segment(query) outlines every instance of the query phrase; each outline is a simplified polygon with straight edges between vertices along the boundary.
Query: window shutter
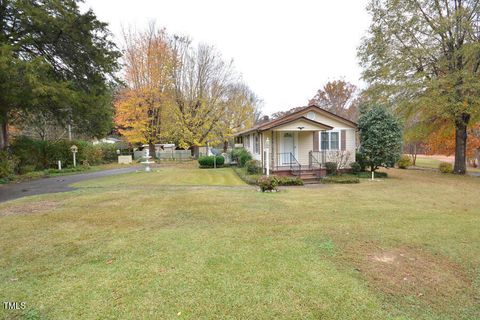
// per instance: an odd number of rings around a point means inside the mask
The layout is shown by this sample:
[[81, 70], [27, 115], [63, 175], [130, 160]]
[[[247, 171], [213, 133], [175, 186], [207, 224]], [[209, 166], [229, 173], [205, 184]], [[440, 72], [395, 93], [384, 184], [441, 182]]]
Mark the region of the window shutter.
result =
[[315, 131], [313, 134], [313, 151], [319, 151], [319, 131]]
[[341, 134], [339, 135], [341, 135], [340, 140], [341, 138], [341, 149], [342, 151], [346, 150], [346, 130], [341, 130]]

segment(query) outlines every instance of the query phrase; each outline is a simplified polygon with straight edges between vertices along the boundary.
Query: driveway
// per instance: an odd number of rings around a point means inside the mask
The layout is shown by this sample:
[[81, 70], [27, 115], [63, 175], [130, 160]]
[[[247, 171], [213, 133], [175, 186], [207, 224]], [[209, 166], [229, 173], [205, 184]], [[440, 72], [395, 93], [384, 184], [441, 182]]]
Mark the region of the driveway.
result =
[[133, 167], [114, 169], [78, 174], [41, 179], [17, 183], [13, 183], [2, 185], [0, 187], [0, 202], [4, 202], [10, 200], [23, 197], [42, 194], [64, 192], [76, 189], [68, 185], [82, 181], [114, 175], [132, 172], [142, 169], [141, 165]]

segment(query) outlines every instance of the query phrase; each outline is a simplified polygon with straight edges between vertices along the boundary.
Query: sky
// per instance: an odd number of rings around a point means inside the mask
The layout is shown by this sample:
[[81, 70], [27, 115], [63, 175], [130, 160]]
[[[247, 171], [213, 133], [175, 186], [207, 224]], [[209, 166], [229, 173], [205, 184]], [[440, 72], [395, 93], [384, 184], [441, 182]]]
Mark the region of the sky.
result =
[[214, 45], [222, 54], [226, 60], [233, 59], [236, 70], [241, 73], [244, 81], [263, 101], [263, 113], [267, 114], [307, 104], [309, 99], [313, 97], [318, 89], [330, 80], [343, 79], [361, 87], [361, 71], [356, 54], [361, 39], [366, 33], [370, 20], [365, 8], [369, 0], [293, 0], [289, 1], [249, 0], [121, 0], [84, 0], [83, 9], [91, 8], [100, 20], [108, 23], [116, 41], [121, 45], [122, 39], [122, 28], [133, 27], [137, 29], [146, 28], [149, 23], [154, 21], [158, 27], [165, 27], [169, 33], [187, 35], [195, 41]]

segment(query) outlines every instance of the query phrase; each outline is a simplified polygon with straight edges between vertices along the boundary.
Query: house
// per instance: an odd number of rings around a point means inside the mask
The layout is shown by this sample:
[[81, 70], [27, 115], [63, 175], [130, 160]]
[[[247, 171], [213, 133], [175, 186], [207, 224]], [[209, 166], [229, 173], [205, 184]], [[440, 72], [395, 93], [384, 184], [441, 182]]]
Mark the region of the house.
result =
[[278, 175], [296, 175], [306, 180], [320, 177], [326, 175], [325, 162], [336, 162], [340, 170], [348, 170], [350, 163], [355, 161], [355, 151], [357, 147], [357, 124], [349, 120], [314, 105], [310, 105], [280, 118], [263, 122], [249, 129], [239, 132], [235, 136], [235, 142], [237, 146], [242, 146], [252, 154], [253, 158], [261, 162], [265, 173], [268, 158], [269, 172]]

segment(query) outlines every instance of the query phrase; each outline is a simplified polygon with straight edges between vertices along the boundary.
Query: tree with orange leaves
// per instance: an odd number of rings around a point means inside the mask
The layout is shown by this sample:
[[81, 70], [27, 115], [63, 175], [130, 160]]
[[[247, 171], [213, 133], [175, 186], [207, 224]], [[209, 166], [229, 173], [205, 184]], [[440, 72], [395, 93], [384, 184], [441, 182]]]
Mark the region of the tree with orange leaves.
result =
[[[455, 152], [455, 129], [451, 126], [444, 124], [429, 134], [426, 140], [426, 145], [428, 149], [428, 153], [432, 154], [453, 155]], [[478, 166], [480, 163], [480, 123], [476, 123], [476, 124], [468, 128], [467, 151], [466, 149], [467, 158], [473, 166]]]
[[159, 30], [152, 24], [145, 32], [137, 33], [124, 33], [125, 41], [124, 67], [126, 87], [120, 90], [115, 104], [116, 110], [115, 121], [119, 131], [130, 143], [148, 143], [151, 155], [155, 152], [154, 144], [160, 142], [164, 128], [164, 120], [168, 113], [171, 105], [171, 92], [173, 88], [173, 72], [174, 59], [171, 51], [167, 34], [164, 30]]

